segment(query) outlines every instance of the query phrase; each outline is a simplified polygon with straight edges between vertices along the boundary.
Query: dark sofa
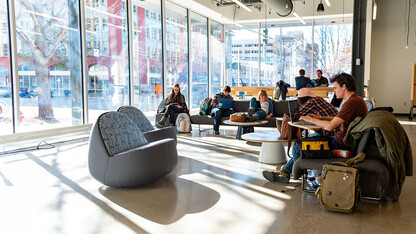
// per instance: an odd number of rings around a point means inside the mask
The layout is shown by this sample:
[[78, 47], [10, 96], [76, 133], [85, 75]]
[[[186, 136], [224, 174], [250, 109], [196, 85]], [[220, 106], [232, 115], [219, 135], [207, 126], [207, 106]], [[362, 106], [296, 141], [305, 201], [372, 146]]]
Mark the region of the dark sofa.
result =
[[[284, 113], [288, 114], [288, 102], [293, 102], [293, 101], [297, 102], [297, 99], [293, 99], [291, 100], [276, 100], [272, 101], [273, 103], [273, 109], [274, 113], [272, 118], [268, 119], [268, 124], [258, 125], [260, 127], [276, 127], [276, 118], [282, 117]], [[191, 115], [191, 123], [201, 125], [213, 125], [215, 119], [209, 115], [201, 115], [197, 114], [195, 115]], [[235, 100], [235, 105], [234, 112], [247, 112], [249, 105], [249, 100]], [[160, 120], [164, 114], [162, 113], [157, 113], [155, 120], [156, 122]], [[222, 125], [224, 120], [228, 120], [230, 117], [222, 117]], [[169, 126], [169, 120], [165, 121], [165, 126]], [[175, 117], [179, 114], [175, 114]]]

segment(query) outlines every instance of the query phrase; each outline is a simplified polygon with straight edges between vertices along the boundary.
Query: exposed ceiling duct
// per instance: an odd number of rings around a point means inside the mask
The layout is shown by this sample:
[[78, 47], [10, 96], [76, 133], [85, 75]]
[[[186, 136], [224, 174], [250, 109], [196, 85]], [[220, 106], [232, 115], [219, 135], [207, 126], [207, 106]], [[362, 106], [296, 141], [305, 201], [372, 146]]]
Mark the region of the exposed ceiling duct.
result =
[[293, 9], [293, 5], [292, 0], [263, 0], [261, 1], [267, 5], [267, 6], [271, 8], [273, 12], [276, 12], [279, 16], [283, 17], [287, 16], [291, 13]]

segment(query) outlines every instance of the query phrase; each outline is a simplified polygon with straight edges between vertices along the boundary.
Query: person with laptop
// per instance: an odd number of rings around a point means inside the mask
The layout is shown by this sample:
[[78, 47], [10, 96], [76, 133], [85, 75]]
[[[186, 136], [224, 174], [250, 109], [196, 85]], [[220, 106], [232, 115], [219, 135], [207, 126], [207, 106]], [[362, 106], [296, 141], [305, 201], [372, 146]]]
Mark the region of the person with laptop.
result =
[[164, 116], [156, 124], [160, 126], [158, 127], [163, 127], [167, 119], [168, 117], [170, 121], [170, 126], [175, 126], [175, 124], [176, 118], [173, 118], [174, 113], [189, 113], [185, 100], [185, 96], [180, 92], [180, 87], [178, 83], [175, 83], [173, 87], [171, 92], [166, 99], [165, 104], [165, 106], [167, 106]]
[[214, 129], [215, 135], [219, 135], [219, 126], [221, 122], [221, 118], [224, 116], [229, 116], [234, 113], [234, 104], [233, 97], [230, 95], [231, 89], [228, 85], [223, 88], [222, 92], [215, 94], [211, 102], [212, 107], [211, 114], [214, 118]]
[[295, 122], [299, 120], [300, 116], [305, 116], [309, 114], [314, 114], [318, 116], [336, 116], [338, 110], [334, 106], [327, 102], [324, 98], [320, 97], [313, 93], [311, 89], [307, 88], [303, 88], [298, 91], [298, 99], [300, 106], [298, 110], [291, 110], [294, 116], [291, 116], [291, 121]]
[[[321, 116], [311, 113], [305, 116], [301, 116], [299, 119], [313, 124], [333, 133], [334, 134], [330, 137], [329, 146], [331, 150], [336, 149], [351, 150], [349, 146], [345, 145], [343, 141], [350, 123], [357, 117], [363, 117], [367, 112], [367, 108], [364, 100], [355, 93], [356, 89], [354, 77], [346, 73], [341, 73], [336, 75], [331, 79], [331, 83], [334, 83], [334, 92], [339, 98], [343, 98], [345, 102], [341, 109], [335, 117], [327, 116]], [[299, 144], [295, 144], [292, 148], [292, 158], [287, 163], [287, 164], [277, 171], [273, 171], [267, 170], [262, 173], [266, 179], [273, 182], [288, 183], [290, 178], [295, 161], [300, 157], [300, 148]]]

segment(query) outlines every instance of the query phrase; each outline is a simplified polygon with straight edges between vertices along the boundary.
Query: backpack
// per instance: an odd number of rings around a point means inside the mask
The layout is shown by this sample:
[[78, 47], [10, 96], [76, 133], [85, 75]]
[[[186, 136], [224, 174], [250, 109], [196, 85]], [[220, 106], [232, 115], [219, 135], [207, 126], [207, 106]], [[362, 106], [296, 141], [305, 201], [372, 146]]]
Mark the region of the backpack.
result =
[[192, 128], [191, 127], [191, 122], [189, 117], [188, 114], [184, 113], [181, 113], [177, 116], [175, 125], [176, 125], [177, 132], [186, 133], [187, 133], [191, 132]]
[[353, 212], [356, 207], [361, 200], [361, 193], [358, 185], [359, 177], [359, 172], [357, 168], [350, 166], [351, 164], [362, 161], [365, 157], [365, 154], [361, 152], [355, 157], [350, 159], [344, 163], [340, 162], [334, 162], [331, 164], [323, 165], [321, 186], [315, 192], [322, 206], [329, 211], [333, 211], [349, 213]]
[[211, 104], [212, 98], [208, 97], [203, 100], [203, 101], [200, 105], [200, 110], [199, 114], [202, 115], [209, 115], [211, 112], [212, 106]]

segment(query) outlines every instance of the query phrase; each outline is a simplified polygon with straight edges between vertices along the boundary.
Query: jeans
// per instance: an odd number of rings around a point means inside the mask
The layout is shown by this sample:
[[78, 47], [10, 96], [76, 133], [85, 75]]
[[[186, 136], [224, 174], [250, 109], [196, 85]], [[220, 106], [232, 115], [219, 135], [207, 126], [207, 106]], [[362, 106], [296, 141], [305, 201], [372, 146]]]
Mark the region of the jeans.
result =
[[181, 108], [179, 108], [174, 105], [169, 105], [166, 111], [164, 116], [167, 118], [169, 118], [171, 124], [175, 124], [176, 118], [173, 118], [174, 113], [181, 113], [183, 109]]
[[[291, 174], [295, 161], [298, 160], [300, 158], [300, 154], [301, 148], [300, 150], [300, 145], [297, 140], [297, 142], [295, 142], [292, 148], [292, 157], [283, 168], [284, 168], [290, 172]], [[330, 150], [337, 149], [345, 149], [345, 147], [342, 147], [336, 140], [334, 136], [331, 136], [329, 140], [329, 148]]]
[[255, 109], [255, 111], [254, 115], [256, 115], [257, 119], [258, 120], [265, 119], [267, 117], [267, 113], [262, 109], [260, 108], [259, 103], [256, 99], [255, 97], [254, 97], [250, 99], [249, 107]]
[[224, 117], [229, 116], [235, 112], [232, 110], [222, 110], [218, 108], [215, 108], [211, 110], [211, 114], [215, 115], [214, 116], [214, 131], [219, 131], [219, 126], [221, 122], [221, 118]]

